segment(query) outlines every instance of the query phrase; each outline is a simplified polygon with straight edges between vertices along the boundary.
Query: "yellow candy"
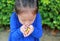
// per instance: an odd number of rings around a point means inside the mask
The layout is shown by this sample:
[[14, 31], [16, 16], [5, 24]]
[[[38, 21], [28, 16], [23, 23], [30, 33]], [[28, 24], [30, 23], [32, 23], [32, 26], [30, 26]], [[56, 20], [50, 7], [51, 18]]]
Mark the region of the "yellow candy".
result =
[[28, 34], [30, 30], [30, 28], [28, 27], [25, 32], [25, 34]]

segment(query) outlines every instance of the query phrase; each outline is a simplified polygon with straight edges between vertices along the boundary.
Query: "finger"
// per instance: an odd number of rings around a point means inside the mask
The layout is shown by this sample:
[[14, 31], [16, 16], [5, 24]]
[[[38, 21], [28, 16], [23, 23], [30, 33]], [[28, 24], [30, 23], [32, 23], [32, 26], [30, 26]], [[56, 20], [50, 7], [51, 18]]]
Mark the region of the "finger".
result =
[[26, 28], [27, 27], [31, 24], [25, 24]]

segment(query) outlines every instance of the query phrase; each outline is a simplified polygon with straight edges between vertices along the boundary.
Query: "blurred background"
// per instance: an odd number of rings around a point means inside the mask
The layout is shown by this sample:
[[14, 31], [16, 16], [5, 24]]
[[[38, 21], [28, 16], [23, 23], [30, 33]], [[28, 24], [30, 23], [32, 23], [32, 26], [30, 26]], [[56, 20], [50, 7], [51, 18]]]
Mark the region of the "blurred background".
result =
[[[40, 8], [38, 8], [42, 18], [42, 23], [43, 31], [43, 35], [41, 39], [41, 41], [60, 41], [60, 0], [38, 0], [38, 7]], [[15, 4], [14, 0], [0, 0], [0, 41], [8, 41], [9, 32], [10, 30], [9, 31], [10, 26], [10, 22], [9, 24], [11, 14], [12, 14], [13, 11], [14, 13], [14, 2]]]

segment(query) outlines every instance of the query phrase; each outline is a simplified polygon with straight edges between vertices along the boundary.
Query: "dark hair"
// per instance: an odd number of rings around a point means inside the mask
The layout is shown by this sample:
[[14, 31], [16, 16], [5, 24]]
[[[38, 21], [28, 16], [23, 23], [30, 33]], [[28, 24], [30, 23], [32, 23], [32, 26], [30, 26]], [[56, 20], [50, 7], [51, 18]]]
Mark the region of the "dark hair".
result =
[[18, 13], [22, 7], [23, 8], [24, 8], [28, 6], [30, 8], [37, 8], [36, 11], [37, 13], [38, 9], [38, 1], [36, 0], [15, 0], [15, 11]]

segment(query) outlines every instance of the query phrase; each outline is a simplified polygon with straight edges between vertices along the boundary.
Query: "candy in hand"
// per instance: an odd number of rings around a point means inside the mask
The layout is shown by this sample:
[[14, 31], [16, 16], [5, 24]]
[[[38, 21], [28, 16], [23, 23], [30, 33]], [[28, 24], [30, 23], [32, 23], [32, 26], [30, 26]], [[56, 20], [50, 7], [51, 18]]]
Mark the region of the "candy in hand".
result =
[[25, 31], [24, 33], [24, 37], [27, 37], [28, 36], [33, 32], [34, 28], [31, 24]]
[[24, 33], [27, 34], [28, 34], [31, 29], [32, 28], [28, 27], [27, 28]]

